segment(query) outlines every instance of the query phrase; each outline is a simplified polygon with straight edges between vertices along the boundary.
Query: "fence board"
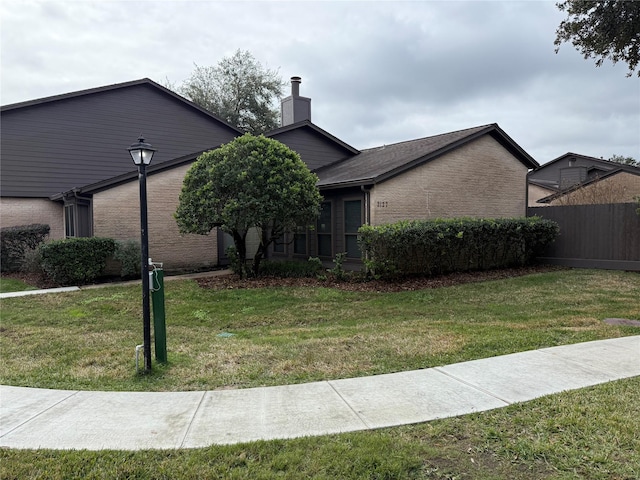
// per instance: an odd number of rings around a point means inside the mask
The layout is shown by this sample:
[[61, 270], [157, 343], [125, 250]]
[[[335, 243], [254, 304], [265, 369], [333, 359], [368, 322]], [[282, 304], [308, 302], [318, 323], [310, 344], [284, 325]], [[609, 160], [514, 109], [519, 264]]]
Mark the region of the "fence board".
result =
[[560, 234], [557, 240], [546, 249], [541, 259], [547, 262], [575, 267], [617, 269], [640, 271], [640, 216], [636, 212], [638, 205], [634, 203], [617, 204], [529, 207], [526, 212], [529, 217], [535, 215], [555, 221], [560, 225]]

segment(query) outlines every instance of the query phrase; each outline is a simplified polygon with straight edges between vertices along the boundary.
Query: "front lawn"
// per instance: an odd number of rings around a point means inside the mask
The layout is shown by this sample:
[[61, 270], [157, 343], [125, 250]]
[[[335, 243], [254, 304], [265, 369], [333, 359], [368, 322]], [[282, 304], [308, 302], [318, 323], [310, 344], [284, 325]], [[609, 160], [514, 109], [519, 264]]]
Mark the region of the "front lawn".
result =
[[0, 293], [4, 293], [22, 291], [35, 289], [36, 288], [28, 284], [21, 280], [4, 276], [0, 276]]
[[[607, 325], [603, 318], [640, 319], [640, 277], [633, 273], [579, 270], [564, 270], [479, 283], [395, 293], [353, 292], [316, 287], [207, 290], [190, 281], [166, 282], [169, 365], [155, 365], [153, 374], [146, 376], [134, 374], [134, 347], [142, 340], [140, 286], [99, 288], [72, 293], [3, 299], [0, 329], [0, 383], [40, 387], [112, 390], [183, 390], [282, 384], [422, 368], [554, 345], [639, 334], [638, 327]], [[505, 479], [640, 479], [640, 417], [636, 400], [640, 397], [640, 377], [554, 395], [492, 411], [415, 425], [337, 435], [185, 450], [125, 452], [105, 451], [0, 450], [0, 479], [273, 479]]]
[[237, 388], [284, 384], [369, 375], [423, 368], [533, 349], [640, 333], [637, 327], [604, 324], [605, 317], [640, 319], [640, 277], [635, 273], [583, 270], [561, 270], [493, 281], [397, 293], [351, 292], [321, 287], [297, 287], [209, 290], [190, 280], [166, 282], [167, 331], [169, 364], [154, 364], [153, 374], [147, 376], [135, 374], [134, 349], [142, 340], [140, 286], [107, 287], [70, 293], [40, 295], [2, 300], [0, 384], [66, 389], [153, 391], [201, 390], [230, 387]]

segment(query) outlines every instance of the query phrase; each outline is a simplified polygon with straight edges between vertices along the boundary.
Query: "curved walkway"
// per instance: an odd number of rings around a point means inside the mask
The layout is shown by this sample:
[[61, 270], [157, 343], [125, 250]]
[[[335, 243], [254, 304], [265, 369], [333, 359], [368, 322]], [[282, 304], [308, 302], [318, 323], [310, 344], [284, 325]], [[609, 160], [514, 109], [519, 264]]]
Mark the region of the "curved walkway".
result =
[[126, 450], [192, 448], [268, 439], [277, 439], [345, 432], [401, 425], [499, 408], [545, 395], [640, 375], [640, 335], [536, 350], [421, 370], [374, 376], [294, 385], [232, 390], [181, 392], [119, 392], [69, 391], [0, 386], [0, 447], [63, 449], [113, 449]]

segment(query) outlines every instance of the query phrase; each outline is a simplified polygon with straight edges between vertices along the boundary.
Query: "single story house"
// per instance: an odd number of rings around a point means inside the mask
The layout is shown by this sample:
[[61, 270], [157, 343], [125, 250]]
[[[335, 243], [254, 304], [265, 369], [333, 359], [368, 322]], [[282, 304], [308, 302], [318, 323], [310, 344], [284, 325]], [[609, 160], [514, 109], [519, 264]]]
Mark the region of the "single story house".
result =
[[[1, 107], [1, 226], [43, 223], [51, 225], [51, 238], [93, 236], [140, 240], [138, 175], [126, 149], [141, 135], [158, 150], [148, 170], [148, 196], [150, 256], [170, 270], [216, 266], [224, 261], [225, 236], [216, 230], [207, 236], [181, 235], [173, 218], [185, 173], [201, 153], [228, 142], [243, 132], [189, 101], [149, 79], [144, 79], [10, 105]], [[340, 252], [347, 252], [348, 261], [358, 262], [357, 229], [363, 224], [376, 225], [406, 219], [422, 219], [463, 216], [478, 217], [502, 217], [525, 216], [527, 203], [527, 172], [540, 165], [495, 123], [359, 151], [311, 122], [311, 99], [299, 95], [300, 77], [292, 77], [291, 94], [282, 100], [282, 126], [265, 134], [291, 147], [319, 178], [318, 187], [324, 199], [316, 228], [292, 233], [288, 241], [273, 247], [273, 258], [305, 258], [316, 256], [328, 261]]]
[[626, 203], [633, 202], [640, 194], [640, 168], [628, 165], [569, 152], [539, 167], [528, 174], [528, 187], [529, 207], [558, 205], [577, 204], [612, 203]]

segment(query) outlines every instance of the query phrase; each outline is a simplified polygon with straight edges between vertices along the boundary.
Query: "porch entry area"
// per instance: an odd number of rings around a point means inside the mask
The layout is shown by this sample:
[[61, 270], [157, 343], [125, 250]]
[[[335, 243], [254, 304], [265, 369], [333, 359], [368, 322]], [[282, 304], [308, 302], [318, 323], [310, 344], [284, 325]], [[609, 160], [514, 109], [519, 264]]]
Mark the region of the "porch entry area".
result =
[[364, 199], [358, 196], [328, 198], [325, 194], [325, 199], [322, 203], [320, 213], [314, 228], [299, 228], [294, 232], [287, 234], [281, 242], [272, 246], [271, 253], [273, 259], [298, 259], [305, 260], [311, 257], [318, 257], [324, 261], [333, 260], [338, 253], [345, 253], [347, 262], [360, 262], [362, 255], [357, 242], [357, 232], [364, 222]]

